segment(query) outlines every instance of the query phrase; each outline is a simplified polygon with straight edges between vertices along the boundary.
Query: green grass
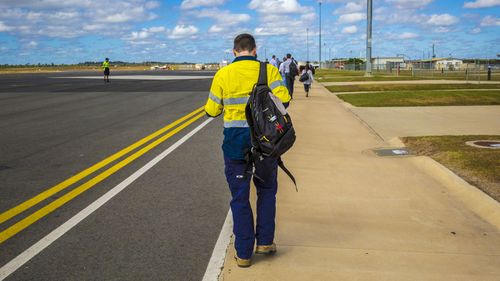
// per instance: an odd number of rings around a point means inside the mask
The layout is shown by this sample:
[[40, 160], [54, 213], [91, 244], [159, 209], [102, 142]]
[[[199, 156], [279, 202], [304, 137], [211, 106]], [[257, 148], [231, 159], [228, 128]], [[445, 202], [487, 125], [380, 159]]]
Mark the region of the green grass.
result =
[[419, 91], [399, 91], [356, 94], [342, 94], [336, 95], [341, 99], [355, 106], [364, 107], [408, 106], [440, 106], [463, 105], [500, 105], [500, 90], [496, 91], [476, 91], [472, 90], [456, 91], [442, 91], [444, 92], [434, 91], [423, 90]]
[[[362, 70], [358, 71], [330, 69], [324, 69], [320, 70], [317, 70], [315, 77], [319, 82], [346, 82], [369, 81], [390, 81], [413, 80], [463, 80], [478, 81], [478, 72], [470, 71], [468, 77], [464, 71], [448, 72], [441, 73], [441, 71], [436, 70], [433, 72], [426, 70], [419, 70], [415, 72], [415, 77], [412, 76], [412, 72], [408, 70], [401, 70], [399, 76], [395, 70], [392, 73], [384, 71], [373, 71], [373, 77], [368, 78], [363, 76], [366, 73]], [[492, 81], [500, 81], [500, 72], [496, 71], [492, 75]], [[487, 80], [487, 75], [486, 71], [482, 71], [479, 75], [480, 81], [484, 81]]]
[[375, 91], [385, 91], [418, 90], [437, 90], [460, 89], [500, 89], [500, 84], [363, 84], [359, 85], [349, 85], [329, 86], [326, 88], [332, 92], [352, 92]]
[[490, 135], [486, 136], [440, 136], [418, 137], [408, 137], [402, 138], [403, 142], [410, 148], [410, 150], [418, 155], [424, 155], [432, 158], [447, 167], [470, 183], [478, 187], [500, 203], [500, 149], [489, 149], [472, 147], [465, 144], [465, 142], [475, 140], [500, 140], [500, 135]]

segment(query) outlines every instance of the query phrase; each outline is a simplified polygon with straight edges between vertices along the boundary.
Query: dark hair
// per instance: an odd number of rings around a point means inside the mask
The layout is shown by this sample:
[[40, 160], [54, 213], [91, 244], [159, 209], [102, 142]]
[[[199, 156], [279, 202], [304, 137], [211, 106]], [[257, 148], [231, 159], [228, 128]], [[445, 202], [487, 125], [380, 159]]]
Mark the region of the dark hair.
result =
[[287, 58], [291, 58], [291, 54], [288, 53], [286, 56]]
[[305, 68], [306, 71], [311, 70], [311, 67], [309, 63], [306, 63]]
[[234, 47], [232, 48], [238, 52], [245, 51], [251, 51], [255, 49], [256, 47], [255, 39], [252, 35], [245, 33], [238, 35], [234, 40]]
[[272, 58], [276, 58], [276, 56], [274, 55], [272, 55]]

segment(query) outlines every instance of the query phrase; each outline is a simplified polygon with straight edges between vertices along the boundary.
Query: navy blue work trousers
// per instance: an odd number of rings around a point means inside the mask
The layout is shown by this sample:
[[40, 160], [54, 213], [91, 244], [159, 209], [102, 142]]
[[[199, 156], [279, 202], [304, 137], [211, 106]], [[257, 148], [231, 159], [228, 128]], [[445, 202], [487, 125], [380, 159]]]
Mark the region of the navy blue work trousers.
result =
[[273, 243], [275, 231], [276, 202], [277, 184], [277, 174], [278, 160], [275, 158], [267, 158], [255, 161], [255, 173], [262, 181], [254, 177], [253, 178], [257, 193], [256, 216], [256, 226], [254, 230], [254, 222], [252, 210], [249, 200], [251, 175], [247, 173], [248, 167], [247, 162], [240, 160], [234, 160], [224, 157], [225, 165], [225, 173], [229, 186], [232, 195], [232, 199], [230, 204], [233, 218], [233, 232], [235, 236], [235, 248], [239, 258], [248, 259], [252, 256], [255, 240], [257, 241], [257, 245], [269, 245]]
[[294, 87], [295, 77], [287, 73], [286, 76], [286, 87], [288, 90], [289, 94], [293, 99]]

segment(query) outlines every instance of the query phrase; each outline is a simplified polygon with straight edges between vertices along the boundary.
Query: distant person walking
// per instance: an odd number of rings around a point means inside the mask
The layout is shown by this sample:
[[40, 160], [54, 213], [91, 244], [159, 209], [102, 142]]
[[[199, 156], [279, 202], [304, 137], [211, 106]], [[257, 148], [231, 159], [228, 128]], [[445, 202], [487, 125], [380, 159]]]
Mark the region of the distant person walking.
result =
[[106, 58], [104, 62], [103, 61], [102, 66], [104, 73], [104, 82], [110, 82], [109, 79], [110, 72], [109, 65], [109, 58]]
[[298, 67], [296, 63], [292, 57], [290, 53], [286, 55], [286, 61], [282, 64], [284, 64], [284, 70], [286, 78], [286, 86], [292, 99], [293, 99], [293, 92], [295, 77], [299, 74]]
[[314, 80], [312, 68], [310, 64], [306, 64], [304, 68], [301, 72], [301, 77], [300, 75], [299, 81], [303, 83], [304, 85], [304, 89], [306, 93], [306, 97], [308, 97], [311, 86]]
[[278, 62], [275, 55], [272, 55], [272, 59], [270, 60], [270, 64], [276, 67], [277, 69], [278, 67]]
[[284, 85], [288, 85], [286, 83], [286, 78], [285, 67], [286, 57], [284, 57], [282, 62], [280, 62], [279, 67], [279, 71], [282, 77], [282, 78]]

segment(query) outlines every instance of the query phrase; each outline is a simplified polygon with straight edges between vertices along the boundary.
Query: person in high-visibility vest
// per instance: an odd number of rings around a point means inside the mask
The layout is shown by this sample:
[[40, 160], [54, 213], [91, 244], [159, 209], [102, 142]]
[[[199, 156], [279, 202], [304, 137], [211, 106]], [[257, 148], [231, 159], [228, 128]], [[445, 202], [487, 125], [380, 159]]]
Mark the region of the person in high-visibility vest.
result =
[[[251, 206], [249, 202], [251, 176], [247, 173], [252, 167], [252, 162], [246, 161], [245, 157], [251, 148], [250, 130], [246, 119], [245, 110], [247, 102], [251, 92], [259, 77], [260, 63], [257, 59], [255, 38], [249, 34], [240, 34], [234, 40], [233, 52], [236, 57], [232, 63], [222, 68], [215, 74], [205, 108], [207, 115], [214, 117], [223, 114], [224, 124], [224, 138], [222, 146], [225, 168], [225, 174], [232, 197], [230, 204], [233, 217], [233, 232], [235, 236], [236, 262], [239, 267], [250, 267], [255, 241], [257, 245], [255, 254], [271, 254], [276, 252], [276, 246], [274, 242], [275, 226], [278, 158], [267, 157], [254, 161], [255, 173], [262, 181], [254, 180], [257, 192], [256, 228], [254, 230], [254, 221]], [[273, 94], [287, 106], [291, 98], [278, 70], [273, 64], [267, 64], [267, 83]]]
[[104, 82], [110, 82], [109, 79], [110, 72], [109, 65], [109, 58], [106, 58], [104, 62], [102, 63], [102, 67], [104, 71]]

